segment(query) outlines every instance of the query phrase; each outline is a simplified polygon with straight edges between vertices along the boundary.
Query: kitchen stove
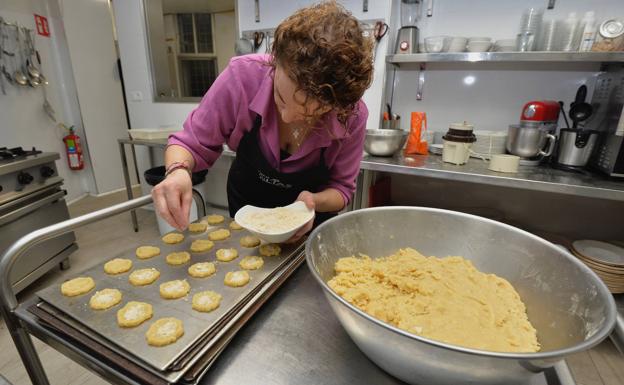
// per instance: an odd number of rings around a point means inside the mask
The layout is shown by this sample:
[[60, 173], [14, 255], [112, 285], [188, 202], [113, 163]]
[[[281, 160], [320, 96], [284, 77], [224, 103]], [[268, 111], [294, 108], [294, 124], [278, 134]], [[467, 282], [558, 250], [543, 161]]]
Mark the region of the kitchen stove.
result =
[[[4, 252], [8, 247], [24, 235], [41, 228], [70, 218], [64, 197], [67, 193], [63, 189], [63, 180], [58, 174], [55, 161], [61, 158], [58, 153], [40, 151], [34, 148], [26, 150], [21, 147], [12, 148], [0, 147], [0, 235], [0, 253]], [[68, 255], [77, 248], [74, 233], [69, 233], [41, 243], [30, 250], [21, 264], [14, 267], [10, 277], [15, 291], [20, 291], [59, 263], [63, 269], [69, 266]]]

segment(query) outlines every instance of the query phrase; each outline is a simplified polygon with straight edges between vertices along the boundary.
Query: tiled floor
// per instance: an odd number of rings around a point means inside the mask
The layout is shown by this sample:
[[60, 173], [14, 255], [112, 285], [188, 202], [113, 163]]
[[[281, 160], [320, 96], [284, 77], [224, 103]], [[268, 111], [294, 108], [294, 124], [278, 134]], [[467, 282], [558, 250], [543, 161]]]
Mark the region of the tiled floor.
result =
[[[116, 254], [116, 250], [127, 248], [135, 244], [137, 237], [153, 237], [158, 235], [156, 220], [153, 211], [137, 210], [140, 228], [139, 234], [133, 232], [129, 214], [122, 214], [87, 226], [76, 231], [79, 248], [71, 257], [72, 268], [67, 271], [55, 270], [20, 294], [21, 300], [31, 295], [39, 289], [52, 283], [64, 280], [67, 276], [83, 270]], [[620, 355], [610, 341], [607, 340], [592, 350], [574, 355], [568, 361], [578, 385], [624, 385], [624, 356]], [[82, 384], [96, 385], [108, 383], [36, 339], [35, 344], [52, 384], [59, 385], [77, 385]], [[30, 384], [29, 380], [4, 323], [0, 321], [0, 347], [3, 351], [0, 355], [0, 373], [15, 385]], [[88, 197], [70, 206], [71, 216], [76, 216], [117, 203], [123, 199], [122, 195], [118, 194], [99, 198]]]

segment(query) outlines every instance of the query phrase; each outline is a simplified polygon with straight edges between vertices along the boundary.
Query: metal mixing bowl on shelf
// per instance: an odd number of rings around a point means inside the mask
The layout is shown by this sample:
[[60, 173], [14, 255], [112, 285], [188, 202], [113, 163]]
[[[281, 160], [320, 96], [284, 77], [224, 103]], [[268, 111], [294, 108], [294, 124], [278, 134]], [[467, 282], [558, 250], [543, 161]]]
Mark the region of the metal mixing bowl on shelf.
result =
[[366, 134], [364, 147], [366, 152], [374, 156], [391, 156], [401, 149], [405, 143], [408, 133], [405, 131], [398, 129], [367, 129]]
[[[307, 265], [317, 280], [337, 317], [352, 339], [369, 358], [389, 373], [404, 381], [414, 384], [524, 384], [531, 381], [531, 377], [569, 355], [591, 348], [608, 336], [615, 325], [616, 309], [613, 298], [604, 284], [592, 271], [569, 253], [534, 235], [509, 225], [472, 215], [439, 209], [412, 207], [379, 207], [348, 212], [323, 223], [310, 236], [306, 246]], [[426, 255], [439, 256], [458, 255], [468, 259], [481, 271], [495, 274], [508, 280], [518, 292], [526, 306], [529, 319], [537, 331], [541, 349], [538, 353], [505, 353], [477, 350], [433, 340], [412, 334], [372, 317], [337, 295], [326, 283], [334, 276], [334, 264], [340, 258], [362, 253], [374, 257], [387, 256], [404, 247], [411, 247]]]

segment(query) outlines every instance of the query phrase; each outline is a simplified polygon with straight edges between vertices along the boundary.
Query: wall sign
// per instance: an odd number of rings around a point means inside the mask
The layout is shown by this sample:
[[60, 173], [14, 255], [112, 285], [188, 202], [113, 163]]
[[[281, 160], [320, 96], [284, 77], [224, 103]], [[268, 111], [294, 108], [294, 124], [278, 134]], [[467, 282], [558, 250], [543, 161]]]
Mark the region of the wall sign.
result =
[[40, 15], [34, 14], [35, 21], [37, 32], [39, 35], [49, 37], [50, 33], [48, 21], [46, 17]]

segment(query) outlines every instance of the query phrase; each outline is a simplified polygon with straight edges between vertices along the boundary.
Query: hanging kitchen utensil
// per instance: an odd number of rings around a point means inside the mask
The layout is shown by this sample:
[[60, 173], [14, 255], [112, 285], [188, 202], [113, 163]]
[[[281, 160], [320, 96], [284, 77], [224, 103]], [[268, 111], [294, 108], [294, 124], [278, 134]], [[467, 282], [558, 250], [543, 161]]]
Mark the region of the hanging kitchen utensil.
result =
[[43, 107], [44, 111], [49, 118], [55, 123], [57, 123], [57, 120], [55, 115], [55, 111], [49, 102], [47, 98], [46, 85], [48, 83], [43, 83], [42, 86], [44, 100]]
[[254, 51], [257, 52], [264, 40], [265, 36], [264, 32], [254, 32], [253, 37]]
[[[25, 86], [29, 85], [28, 77], [25, 74], [22, 69], [23, 65], [23, 52], [21, 44], [20, 34], [19, 27], [15, 25], [15, 37], [16, 45], [14, 61], [16, 63], [13, 75], [15, 81], [20, 85]], [[20, 55], [17, 55], [18, 51]]]
[[36, 49], [35, 51], [35, 55], [38, 63], [40, 74], [39, 76], [41, 80], [41, 83], [45, 85], [48, 85], [49, 83], [47, 80], [47, 79], [43, 74], [41, 70], [42, 66], [40, 55], [38, 51]]
[[569, 112], [570, 117], [573, 122], [573, 128], [578, 128], [578, 123], [586, 120], [592, 115], [593, 109], [590, 104], [585, 102], [586, 97], [587, 93], [587, 89], [586, 85], [581, 85], [577, 91], [575, 99], [573, 103], [571, 104]]
[[373, 32], [373, 36], [375, 40], [375, 46], [373, 52], [373, 60], [375, 59], [376, 55], [377, 48], [382, 38], [387, 34], [388, 30], [388, 24], [382, 21], [377, 21], [375, 24]]
[[30, 77], [34, 80], [40, 84], [41, 82], [41, 73], [40, 69], [36, 67], [33, 59], [35, 51], [30, 29], [24, 28], [24, 33], [26, 37], [27, 61], [27, 70]]
[[564, 102], [562, 101], [557, 102], [559, 103], [561, 112], [562, 115], [566, 124], [566, 128], [569, 129], [570, 129], [570, 127], [564, 108]]

